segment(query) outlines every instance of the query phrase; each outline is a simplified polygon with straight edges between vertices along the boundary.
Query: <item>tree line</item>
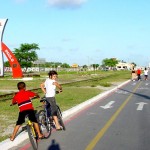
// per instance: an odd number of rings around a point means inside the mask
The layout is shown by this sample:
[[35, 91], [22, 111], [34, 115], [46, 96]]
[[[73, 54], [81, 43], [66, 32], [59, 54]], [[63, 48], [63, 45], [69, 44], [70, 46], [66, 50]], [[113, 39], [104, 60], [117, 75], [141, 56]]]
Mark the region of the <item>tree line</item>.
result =
[[[46, 62], [43, 64], [35, 64], [34, 62], [38, 60], [39, 59], [37, 54], [37, 50], [40, 50], [39, 45], [35, 43], [27, 44], [29, 43], [23, 43], [25, 44], [21, 44], [19, 48], [15, 48], [13, 52], [13, 53], [17, 59], [21, 67], [21, 68], [25, 68], [26, 71], [28, 67], [48, 67], [55, 68], [60, 67], [64, 68], [68, 68], [72, 67], [70, 65], [66, 63], [56, 62]], [[103, 67], [101, 68], [108, 67], [115, 67], [118, 63], [119, 61], [115, 58], [106, 58], [102, 60], [102, 64], [101, 66], [98, 64], [91, 64], [91, 66], [95, 69], [97, 69], [99, 67]], [[10, 67], [9, 63], [7, 60], [5, 63], [4, 61], [4, 66], [6, 67]], [[89, 67], [86, 65], [81, 66], [86, 69], [87, 68]], [[133, 63], [131, 63], [135, 65], [134, 66], [137, 64]]]

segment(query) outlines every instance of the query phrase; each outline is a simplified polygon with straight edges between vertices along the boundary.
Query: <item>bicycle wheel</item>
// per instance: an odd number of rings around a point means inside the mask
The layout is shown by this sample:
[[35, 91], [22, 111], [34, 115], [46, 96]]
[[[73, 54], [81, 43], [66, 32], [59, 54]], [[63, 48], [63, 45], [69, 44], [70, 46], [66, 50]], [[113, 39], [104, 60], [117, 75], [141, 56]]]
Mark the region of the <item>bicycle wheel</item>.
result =
[[47, 117], [46, 116], [45, 112], [46, 111], [42, 110], [40, 112], [39, 110], [38, 116], [38, 120], [41, 132], [44, 136], [45, 139], [46, 137], [46, 139], [50, 137], [52, 128], [51, 129], [51, 125]]
[[63, 128], [63, 130], [66, 130], [64, 123], [62, 119], [62, 116], [61, 111], [59, 107], [60, 106], [57, 106], [58, 110], [57, 108], [57, 115], [59, 123]]
[[38, 148], [38, 144], [37, 139], [38, 139], [35, 131], [34, 128], [29, 125], [27, 125], [27, 130], [31, 144], [34, 150], [37, 150]]

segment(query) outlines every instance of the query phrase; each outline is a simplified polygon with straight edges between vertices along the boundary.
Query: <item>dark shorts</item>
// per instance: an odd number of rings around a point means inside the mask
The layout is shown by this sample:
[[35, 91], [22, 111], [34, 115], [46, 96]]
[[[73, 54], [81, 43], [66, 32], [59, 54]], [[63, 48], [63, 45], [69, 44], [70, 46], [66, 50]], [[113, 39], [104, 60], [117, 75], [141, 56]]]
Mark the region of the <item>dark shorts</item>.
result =
[[49, 103], [50, 103], [51, 109], [51, 115], [53, 116], [57, 116], [57, 107], [55, 97], [48, 97], [46, 98]]
[[27, 110], [25, 111], [19, 112], [18, 121], [17, 120], [16, 125], [20, 125], [24, 123], [25, 121], [25, 116], [28, 115], [29, 120], [33, 122], [37, 123], [37, 121], [34, 110]]

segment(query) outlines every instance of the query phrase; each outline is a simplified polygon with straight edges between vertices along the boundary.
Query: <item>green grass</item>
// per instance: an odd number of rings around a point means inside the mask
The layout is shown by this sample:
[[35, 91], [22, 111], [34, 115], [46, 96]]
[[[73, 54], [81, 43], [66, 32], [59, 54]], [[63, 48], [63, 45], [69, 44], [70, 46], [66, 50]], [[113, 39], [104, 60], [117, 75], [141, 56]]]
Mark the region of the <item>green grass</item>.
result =
[[[122, 82], [127, 80], [130, 79], [130, 72], [128, 71], [98, 71], [94, 72], [69, 72], [65, 73], [63, 72], [59, 72], [59, 77], [58, 79], [60, 83], [62, 83], [63, 88], [63, 92], [61, 94], [57, 94], [56, 97], [57, 102], [59, 105], [62, 111], [64, 111], [97, 95], [101, 93], [102, 91], [103, 90], [98, 87], [100, 86], [107, 87], [111, 86], [115, 82]], [[10, 107], [11, 100], [11, 96], [10, 99], [6, 101], [0, 100], [0, 116], [1, 120], [0, 125], [0, 141], [1, 141], [9, 137], [9, 136], [12, 131], [18, 116], [18, 105]], [[0, 78], [1, 86], [0, 85], [0, 90], [4, 90], [17, 91], [16, 84], [20, 81], [16, 80], [7, 80], [11, 78], [7, 76], [6, 78]], [[40, 83], [44, 81], [47, 76], [48, 75], [44, 73], [43, 75], [42, 73], [40, 78], [34, 78], [34, 80], [30, 81], [25, 81], [27, 85], [27, 89], [31, 89], [38, 88], [40, 87]], [[33, 101], [34, 107], [41, 105], [38, 99], [37, 99]], [[5, 94], [10, 92], [8, 91], [4, 91], [0, 93], [1, 94]], [[42, 97], [44, 95], [43, 94], [40, 89], [39, 92]], [[9, 132], [5, 135], [3, 134], [7, 131]], [[65, 83], [70, 83], [68, 84], [63, 84]]]
[[84, 101], [89, 99], [102, 92], [101, 91], [100, 89], [89, 88], [81, 87], [76, 88], [78, 87], [64, 87], [63, 92], [60, 94], [56, 95], [57, 102], [60, 106], [60, 107], [63, 111], [68, 109], [80, 103], [84, 102]]

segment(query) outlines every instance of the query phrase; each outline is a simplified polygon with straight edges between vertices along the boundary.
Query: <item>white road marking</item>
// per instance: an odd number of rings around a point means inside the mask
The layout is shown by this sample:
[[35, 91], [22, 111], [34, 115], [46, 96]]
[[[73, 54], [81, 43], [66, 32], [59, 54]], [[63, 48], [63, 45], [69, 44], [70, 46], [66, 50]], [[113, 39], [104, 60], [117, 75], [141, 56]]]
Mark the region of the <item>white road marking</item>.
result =
[[137, 110], [143, 110], [144, 105], [148, 103], [140, 102], [135, 104], [138, 104]]
[[112, 104], [116, 102], [115, 101], [111, 101], [104, 106], [99, 106], [102, 107], [104, 109], [112, 108], [113, 107]]
[[135, 81], [133, 84], [132, 82], [132, 85], [136, 85]]
[[121, 94], [128, 94], [129, 92], [121, 90], [117, 90], [116, 93]]
[[141, 87], [137, 89], [144, 90], [150, 90], [150, 88], [145, 87]]
[[87, 115], [98, 115], [96, 113], [90, 112], [91, 113], [87, 113]]

